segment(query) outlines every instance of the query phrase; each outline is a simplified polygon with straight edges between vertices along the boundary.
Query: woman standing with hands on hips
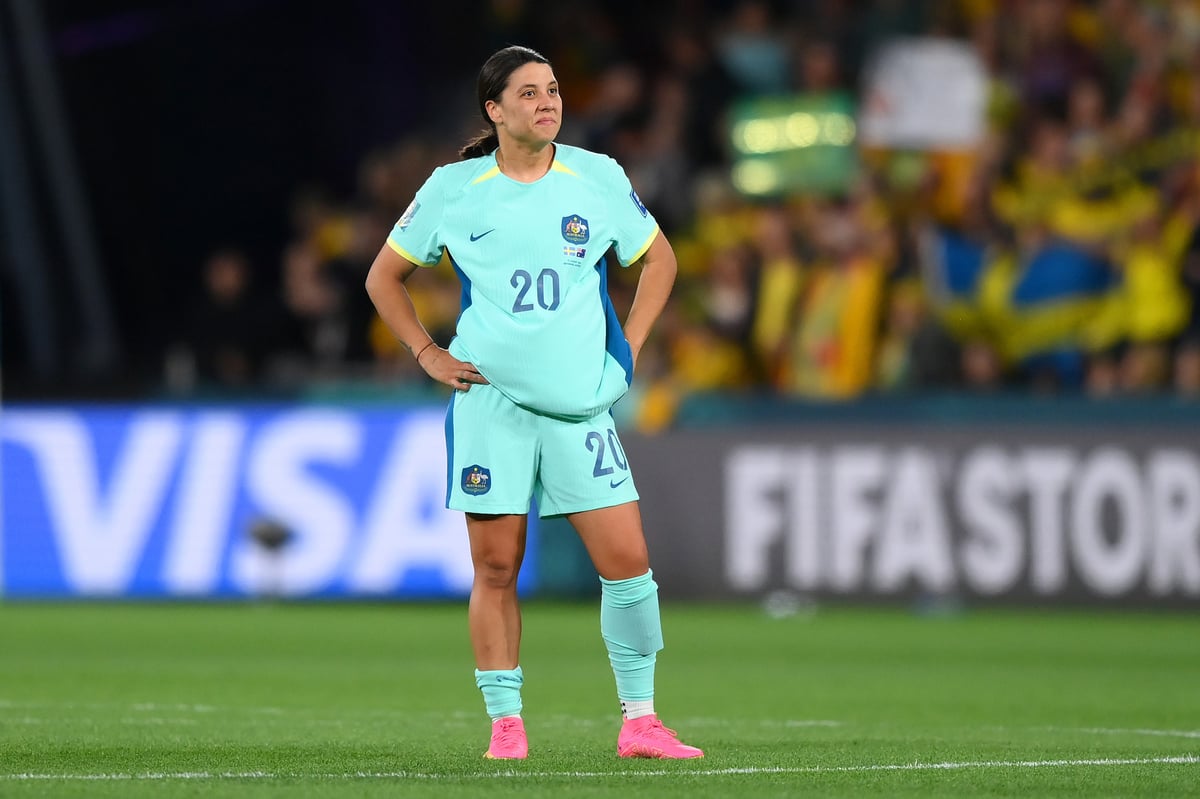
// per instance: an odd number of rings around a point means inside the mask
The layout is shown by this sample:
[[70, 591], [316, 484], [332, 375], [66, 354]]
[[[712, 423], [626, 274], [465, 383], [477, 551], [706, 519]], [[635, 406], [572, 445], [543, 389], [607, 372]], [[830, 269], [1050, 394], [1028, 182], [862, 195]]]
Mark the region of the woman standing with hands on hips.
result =
[[[566, 516], [582, 539], [602, 583], [600, 626], [614, 673], [623, 719], [616, 748], [620, 757], [695, 758], [704, 752], [684, 744], [658, 720], [653, 703], [656, 654], [663, 646], [656, 584], [652, 577], [634, 483], [609, 408], [627, 391], [638, 355], [670, 294], [678, 268], [672, 248], [615, 160], [556, 142], [563, 106], [554, 72], [542, 54], [512, 45], [493, 54], [479, 71], [478, 104], [489, 129], [461, 150], [462, 161], [436, 168], [395, 226], [368, 273], [366, 288], [380, 315], [431, 377], [455, 389], [447, 412], [448, 508], [464, 511], [475, 573], [468, 612], [476, 681], [493, 722], [488, 758], [526, 758], [528, 747], [522, 718], [521, 619], [516, 589], [532, 496], [542, 516]], [[418, 267], [436, 265], [446, 251], [462, 283], [462, 306], [455, 337], [446, 350], [435, 343], [419, 320], [404, 282]], [[642, 265], [634, 301], [622, 329], [607, 292], [605, 255], [611, 248], [622, 266]]]

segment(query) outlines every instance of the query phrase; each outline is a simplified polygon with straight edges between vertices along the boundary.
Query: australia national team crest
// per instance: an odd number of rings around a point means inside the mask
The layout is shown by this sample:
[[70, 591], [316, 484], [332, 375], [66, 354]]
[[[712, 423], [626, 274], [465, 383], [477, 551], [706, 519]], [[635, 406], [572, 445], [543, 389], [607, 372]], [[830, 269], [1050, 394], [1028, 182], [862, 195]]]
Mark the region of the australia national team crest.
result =
[[586, 244], [589, 239], [589, 230], [588, 221], [584, 218], [578, 215], [571, 215], [562, 218], [562, 233], [563, 237], [568, 243], [576, 245]]
[[463, 469], [462, 473], [461, 486], [464, 493], [471, 495], [480, 495], [485, 494], [490, 490], [491, 484], [490, 470], [479, 465], [473, 465]]

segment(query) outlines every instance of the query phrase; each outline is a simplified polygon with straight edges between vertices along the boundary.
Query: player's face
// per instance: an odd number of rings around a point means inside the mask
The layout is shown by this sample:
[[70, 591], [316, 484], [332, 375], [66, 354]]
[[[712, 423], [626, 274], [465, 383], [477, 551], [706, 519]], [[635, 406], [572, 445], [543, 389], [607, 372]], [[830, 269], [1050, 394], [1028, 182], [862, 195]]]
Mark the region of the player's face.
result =
[[511, 74], [508, 84], [497, 102], [488, 106], [494, 121], [518, 141], [534, 144], [552, 142], [561, 127], [562, 105], [558, 84], [550, 65], [532, 62], [520, 67]]

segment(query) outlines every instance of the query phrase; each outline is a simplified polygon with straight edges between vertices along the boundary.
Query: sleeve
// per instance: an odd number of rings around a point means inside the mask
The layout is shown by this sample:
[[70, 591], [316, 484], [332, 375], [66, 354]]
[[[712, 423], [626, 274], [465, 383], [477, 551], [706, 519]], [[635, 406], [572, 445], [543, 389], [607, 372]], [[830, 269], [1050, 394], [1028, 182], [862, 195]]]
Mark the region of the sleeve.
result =
[[441, 224], [444, 204], [444, 192], [441, 185], [439, 168], [428, 178], [406, 210], [394, 226], [387, 239], [388, 245], [397, 253], [412, 263], [424, 266], [434, 266], [440, 261], [442, 246]]
[[628, 266], [639, 259], [647, 250], [660, 229], [657, 222], [638, 196], [622, 167], [612, 159], [607, 159], [609, 168], [606, 173], [606, 184], [604, 189], [607, 196], [614, 232], [612, 242], [621, 266]]

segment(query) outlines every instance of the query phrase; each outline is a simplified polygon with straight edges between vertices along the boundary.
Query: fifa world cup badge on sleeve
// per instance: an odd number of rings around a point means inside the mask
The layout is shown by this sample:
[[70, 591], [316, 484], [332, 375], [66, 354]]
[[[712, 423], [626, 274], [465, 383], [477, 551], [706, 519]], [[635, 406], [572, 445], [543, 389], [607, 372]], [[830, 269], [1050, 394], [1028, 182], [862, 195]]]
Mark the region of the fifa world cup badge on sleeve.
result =
[[409, 225], [420, 208], [420, 203], [414, 200], [408, 207], [397, 223], [397, 225], [401, 230], [405, 230]]
[[642, 217], [646, 217], [648, 214], [648, 210], [636, 192], [636, 190], [631, 190], [630, 197]]
[[491, 484], [490, 470], [479, 465], [473, 465], [463, 469], [462, 474], [461, 487], [464, 493], [471, 495], [480, 495], [485, 494], [490, 490]]

